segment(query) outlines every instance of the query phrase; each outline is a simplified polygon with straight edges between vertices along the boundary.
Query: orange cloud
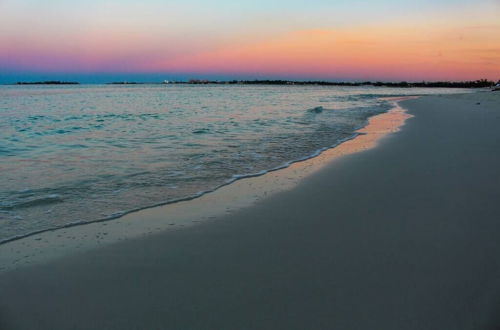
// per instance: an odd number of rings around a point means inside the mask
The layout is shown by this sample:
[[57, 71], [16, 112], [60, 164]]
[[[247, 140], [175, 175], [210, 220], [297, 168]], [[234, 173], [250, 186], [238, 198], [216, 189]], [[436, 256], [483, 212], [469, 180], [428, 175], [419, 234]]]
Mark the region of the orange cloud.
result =
[[367, 27], [351, 29], [298, 31], [256, 43], [222, 48], [216, 50], [154, 63], [145, 68], [151, 70], [178, 71], [254, 73], [288, 74], [293, 75], [315, 76], [327, 78], [344, 77], [352, 77], [361, 79], [373, 77], [420, 79], [475, 79], [481, 77], [496, 79], [500, 76], [500, 54], [497, 50], [500, 43], [500, 25], [474, 26], [465, 27], [455, 26], [418, 26], [399, 26]]

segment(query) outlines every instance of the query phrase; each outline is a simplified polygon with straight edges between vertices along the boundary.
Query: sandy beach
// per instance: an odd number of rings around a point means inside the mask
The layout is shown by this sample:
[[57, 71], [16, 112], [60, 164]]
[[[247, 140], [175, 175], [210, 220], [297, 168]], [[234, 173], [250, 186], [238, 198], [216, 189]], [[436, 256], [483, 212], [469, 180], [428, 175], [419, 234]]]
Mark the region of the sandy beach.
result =
[[480, 92], [463, 95], [428, 96], [401, 102], [411, 116], [401, 130], [385, 136], [374, 148], [336, 158], [293, 186], [229, 212], [217, 212], [207, 221], [192, 226], [116, 241], [99, 247], [0, 273], [0, 329], [358, 329], [498, 329], [500, 325], [500, 202], [500, 92]]

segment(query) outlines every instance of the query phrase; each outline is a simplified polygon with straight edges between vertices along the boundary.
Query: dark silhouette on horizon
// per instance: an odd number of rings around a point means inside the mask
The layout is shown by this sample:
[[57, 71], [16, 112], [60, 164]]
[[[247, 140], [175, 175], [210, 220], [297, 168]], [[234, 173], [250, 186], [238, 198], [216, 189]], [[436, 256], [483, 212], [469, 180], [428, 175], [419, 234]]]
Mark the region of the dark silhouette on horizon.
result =
[[[452, 81], [422, 82], [408, 82], [404, 81], [400, 82], [383, 82], [379, 81], [375, 82], [370, 81], [360, 82], [340, 82], [318, 81], [301, 81], [279, 80], [242, 80], [220, 81], [213, 81], [196, 79], [192, 79], [187, 82], [187, 84], [231, 84], [254, 85], [307, 85], [330, 86], [365, 86], [388, 87], [398, 87], [402, 88], [421, 87], [428, 87], [433, 88], [437, 87], [460, 88], [482, 88], [494, 86], [495, 83], [486, 79], [482, 79], [473, 81], [451, 82]], [[179, 83], [186, 83], [184, 82], [176, 82]]]
[[[201, 85], [210, 84], [233, 85], [297, 85], [301, 86], [305, 85], [318, 86], [341, 86], [354, 87], [365, 86], [386, 87], [409, 88], [415, 87], [438, 88], [486, 88], [495, 86], [495, 82], [486, 79], [482, 79], [471, 81], [453, 81], [409, 82], [405, 81], [397, 82], [368, 81], [360, 82], [343, 82], [321, 81], [304, 81], [282, 80], [274, 80], [270, 79], [262, 80], [229, 80], [225, 81], [221, 80], [193, 79], [186, 81], [144, 82], [129, 82], [127, 81], [106, 83], [109, 85], [132, 85], [155, 84], [182, 84]], [[79, 82], [51, 81], [38, 81], [34, 82], [18, 82], [13, 85], [79, 85]]]
[[81, 83], [77, 82], [56, 81], [38, 81], [34, 82], [17, 82], [16, 85], [77, 85]]

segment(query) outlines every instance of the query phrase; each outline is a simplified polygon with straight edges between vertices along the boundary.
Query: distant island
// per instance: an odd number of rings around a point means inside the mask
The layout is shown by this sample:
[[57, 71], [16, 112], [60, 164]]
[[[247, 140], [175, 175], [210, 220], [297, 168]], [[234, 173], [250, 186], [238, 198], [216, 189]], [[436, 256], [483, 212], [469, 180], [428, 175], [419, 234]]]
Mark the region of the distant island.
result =
[[[430, 82], [408, 82], [404, 81], [400, 82], [379, 82], [381, 81], [373, 82], [369, 81], [361, 82], [339, 82], [317, 81], [300, 81], [278, 80], [243, 80], [221, 81], [214, 81], [194, 79], [185, 82], [180, 82], [181, 83], [194, 84], [230, 84], [253, 85], [306, 85], [329, 86], [365, 86], [388, 87], [396, 87], [403, 88], [420, 87], [437, 88], [435, 87], [460, 88], [483, 88], [495, 86], [495, 83], [486, 79], [482, 79], [473, 81], [455, 82], [446, 81]], [[179, 82], [168, 82], [171, 83], [179, 83]]]
[[16, 85], [78, 85], [81, 83], [77, 82], [73, 82], [57, 81], [39, 81], [35, 82], [17, 82]]
[[[417, 82], [384, 82], [378, 81], [374, 82], [370, 81], [358, 82], [342, 82], [320, 81], [304, 81], [282, 80], [231, 80], [225, 81], [217, 80], [195, 79], [191, 79], [187, 81], [177, 81], [151, 82], [127, 82], [129, 81], [105, 83], [108, 85], [132, 85], [155, 84], [191, 84], [195, 85], [204, 84], [231, 85], [296, 85], [303, 86], [307, 85], [314, 86], [352, 86], [350, 87], [363, 86], [388, 87], [403, 88], [421, 87], [428, 88], [486, 88], [495, 86], [495, 82], [485, 79], [470, 81], [465, 81], [455, 82], [451, 81]], [[16, 85], [79, 85], [79, 82], [53, 81], [39, 81], [35, 82], [17, 82]]]

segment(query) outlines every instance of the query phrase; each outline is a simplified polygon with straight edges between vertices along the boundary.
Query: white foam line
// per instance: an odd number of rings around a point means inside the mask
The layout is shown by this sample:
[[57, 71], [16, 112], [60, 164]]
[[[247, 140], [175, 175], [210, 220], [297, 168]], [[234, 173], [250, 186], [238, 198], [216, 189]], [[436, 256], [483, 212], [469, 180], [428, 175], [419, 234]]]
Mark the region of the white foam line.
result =
[[[47, 232], [51, 232], [72, 227], [98, 223], [109, 221], [121, 218], [127, 215], [144, 210], [162, 206], [169, 205], [192, 200], [199, 198], [205, 195], [216, 191], [239, 180], [261, 176], [269, 173], [290, 167], [293, 164], [305, 161], [317, 157], [326, 151], [334, 148], [345, 142], [353, 139], [362, 134], [357, 131], [367, 126], [371, 117], [385, 113], [390, 110], [386, 110], [375, 114], [366, 118], [363, 125], [356, 127], [353, 133], [349, 136], [345, 138], [337, 140], [334, 144], [327, 147], [322, 147], [303, 157], [291, 160], [270, 169], [252, 173], [238, 174], [234, 175], [223, 183], [211, 189], [205, 190], [189, 196], [179, 198], [161, 202], [150, 205], [113, 214], [107, 217], [89, 221], [77, 221], [68, 223], [60, 226], [56, 226], [30, 232], [25, 234], [13, 236], [6, 239], [0, 240], [0, 245], [15, 241]], [[393, 104], [397, 104], [396, 100]], [[403, 96], [407, 97], [411, 96]]]

